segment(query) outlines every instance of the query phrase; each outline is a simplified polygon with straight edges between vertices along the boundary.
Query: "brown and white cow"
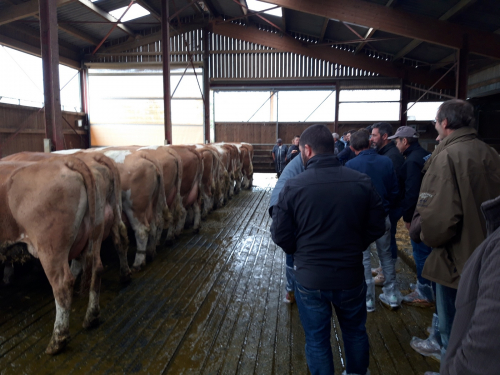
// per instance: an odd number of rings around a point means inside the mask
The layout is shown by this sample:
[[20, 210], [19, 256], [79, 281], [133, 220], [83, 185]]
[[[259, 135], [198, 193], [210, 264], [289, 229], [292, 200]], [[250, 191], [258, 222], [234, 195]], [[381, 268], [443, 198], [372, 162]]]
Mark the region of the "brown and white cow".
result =
[[101, 234], [103, 223], [96, 225], [96, 184], [92, 173], [85, 163], [74, 157], [68, 156], [37, 162], [0, 162], [0, 254], [8, 255], [21, 244], [25, 244], [29, 253], [39, 259], [53, 290], [56, 307], [56, 316], [52, 337], [46, 350], [47, 354], [55, 354], [61, 351], [69, 340], [69, 321], [74, 281], [68, 261], [80, 257], [84, 267], [83, 285], [90, 281], [89, 303], [83, 326], [88, 329], [99, 321], [99, 292], [102, 267], [99, 251]]
[[[104, 223], [101, 235], [105, 240], [110, 234], [120, 261], [120, 272], [122, 281], [126, 281], [130, 279], [130, 270], [127, 259], [128, 243], [127, 231], [121, 217], [122, 209], [121, 184], [119, 172], [115, 163], [111, 159], [100, 153], [94, 152], [81, 152], [84, 150], [74, 149], [51, 153], [29, 152], [23, 152], [11, 155], [2, 159], [2, 161], [37, 161], [44, 160], [55, 157], [63, 157], [66, 155], [71, 155], [81, 160], [89, 167], [93, 174], [96, 184], [96, 224]], [[75, 277], [81, 272], [81, 265], [76, 261], [73, 261], [71, 269]]]
[[220, 160], [227, 172], [227, 179], [225, 197], [225, 203], [234, 196], [235, 192], [235, 179], [236, 175], [235, 173], [236, 167], [237, 151], [236, 147], [225, 143], [214, 143], [209, 145], [213, 147], [219, 152]]
[[252, 163], [254, 151], [252, 145], [248, 143], [233, 143], [240, 151], [241, 173], [242, 178], [241, 187], [244, 189], [251, 189], [253, 182], [253, 163]]
[[181, 190], [182, 204], [186, 211], [185, 217], [180, 220], [178, 224], [180, 229], [189, 227], [192, 223], [194, 231], [200, 230], [201, 220], [201, 184], [203, 173], [203, 162], [202, 155], [196, 151], [196, 147], [183, 145], [169, 145], [168, 147], [174, 149], [178, 154], [182, 160], [182, 165], [183, 171], [182, 175]]
[[106, 147], [86, 150], [86, 152], [99, 152], [114, 160], [120, 174], [124, 217], [135, 233], [137, 248], [133, 269], [137, 270], [146, 264], [146, 255], [154, 257], [156, 253], [156, 247], [159, 242], [168, 210], [166, 203], [162, 168], [150, 154], [140, 151], [134, 151], [121, 147]]

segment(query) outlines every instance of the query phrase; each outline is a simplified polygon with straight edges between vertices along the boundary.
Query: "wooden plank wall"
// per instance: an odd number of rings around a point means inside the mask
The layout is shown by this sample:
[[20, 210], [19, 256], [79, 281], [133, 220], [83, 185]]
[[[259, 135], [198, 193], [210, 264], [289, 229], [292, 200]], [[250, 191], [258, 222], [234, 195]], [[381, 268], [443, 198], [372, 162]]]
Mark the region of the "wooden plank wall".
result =
[[[45, 137], [45, 121], [43, 109], [23, 106], [4, 104], [0, 104], [0, 143], [1, 157], [23, 151], [34, 151], [43, 152], [43, 140]], [[84, 120], [84, 113], [62, 112], [63, 118], [62, 125], [66, 149], [77, 148], [88, 148], [88, 132], [82, 128], [77, 128], [76, 124], [78, 119]], [[78, 134], [75, 133], [66, 121], [74, 127]], [[10, 139], [8, 139], [20, 129], [21, 129], [17, 135]]]
[[[276, 141], [276, 122], [237, 122], [233, 123], [225, 122], [223, 123], [215, 123], [215, 138], [216, 142], [247, 142], [257, 144], [274, 144]], [[302, 123], [280, 123], [278, 136], [283, 139], [284, 144], [289, 144], [295, 135], [299, 135], [308, 127], [316, 123]], [[323, 123], [333, 132], [334, 127], [334, 123]]]

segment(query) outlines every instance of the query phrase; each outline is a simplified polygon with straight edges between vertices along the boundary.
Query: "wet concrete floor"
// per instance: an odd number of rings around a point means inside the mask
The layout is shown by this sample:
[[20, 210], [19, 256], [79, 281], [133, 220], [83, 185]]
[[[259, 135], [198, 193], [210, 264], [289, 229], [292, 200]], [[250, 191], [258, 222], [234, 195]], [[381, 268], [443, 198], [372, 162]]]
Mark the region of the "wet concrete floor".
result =
[[[106, 269], [103, 276], [101, 302], [101, 326], [87, 332], [81, 326], [88, 300], [86, 296], [75, 296], [71, 316], [71, 340], [65, 352], [53, 357], [43, 354], [52, 332], [55, 310], [51, 289], [40, 267], [34, 262], [17, 268], [14, 285], [0, 288], [0, 374], [122, 374], [126, 373], [173, 374], [308, 374], [304, 351], [305, 340], [297, 308], [283, 303], [285, 280], [285, 255], [272, 241], [269, 232], [270, 220], [267, 210], [271, 191], [276, 181], [272, 174], [257, 174], [252, 191], [243, 191], [225, 207], [209, 215], [198, 235], [186, 231], [174, 245], [159, 250], [156, 259], [133, 277], [128, 285], [119, 284], [118, 265], [110, 245], [104, 249], [103, 259]], [[414, 352], [409, 345], [412, 336], [427, 337], [426, 329], [432, 319], [432, 310], [405, 306], [397, 311], [389, 311], [378, 305], [377, 310], [369, 314], [367, 325], [371, 348], [370, 369], [372, 374], [421, 374], [429, 370], [438, 371], [439, 364]], [[336, 374], [344, 370], [345, 361], [341, 333], [336, 318], [332, 317], [332, 343]], [[407, 265], [398, 261], [398, 278], [403, 289], [407, 289], [410, 282], [415, 282], [415, 275]], [[377, 262], [373, 253], [373, 266]]]

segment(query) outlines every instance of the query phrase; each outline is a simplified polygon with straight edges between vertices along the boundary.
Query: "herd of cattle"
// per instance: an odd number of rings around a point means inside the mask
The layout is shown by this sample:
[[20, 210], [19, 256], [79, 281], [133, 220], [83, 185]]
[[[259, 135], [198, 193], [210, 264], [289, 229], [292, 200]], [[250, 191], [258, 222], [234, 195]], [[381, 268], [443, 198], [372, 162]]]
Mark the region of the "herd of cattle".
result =
[[56, 306], [56, 316], [53, 333], [46, 352], [52, 354], [60, 353], [69, 339], [69, 317], [75, 277], [81, 274], [81, 286], [89, 289], [89, 302], [83, 325], [87, 329], [98, 323], [100, 311], [99, 303], [100, 275], [103, 269], [100, 253], [101, 242], [110, 235], [119, 257], [121, 279], [129, 280], [131, 273], [127, 260], [128, 242], [127, 227], [134, 231], [137, 249], [132, 269], [138, 270], [146, 264], [146, 259], [153, 259], [163, 231], [166, 230], [166, 240], [173, 240], [185, 228], [192, 226], [199, 231], [201, 221], [210, 211], [222, 206], [242, 189], [250, 189], [253, 177], [253, 146], [246, 143], [233, 144], [217, 143], [207, 145], [197, 145], [109, 147], [80, 150], [69, 150], [49, 154], [24, 152], [8, 156], [0, 160], [0, 262], [5, 264], [4, 277], [13, 270], [12, 263], [25, 259], [27, 252], [39, 260], [52, 287]]

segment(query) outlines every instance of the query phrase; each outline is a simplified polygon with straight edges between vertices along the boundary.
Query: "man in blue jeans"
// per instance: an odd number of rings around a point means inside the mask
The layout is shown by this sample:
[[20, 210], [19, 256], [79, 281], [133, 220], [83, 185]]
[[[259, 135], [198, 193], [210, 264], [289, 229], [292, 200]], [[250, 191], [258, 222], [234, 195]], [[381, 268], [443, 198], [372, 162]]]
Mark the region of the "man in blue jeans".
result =
[[280, 192], [277, 204], [273, 206], [271, 232], [274, 242], [288, 254], [294, 254], [295, 296], [306, 338], [306, 357], [311, 374], [334, 374], [332, 349], [330, 345], [332, 305], [335, 310], [342, 333], [346, 358], [346, 373], [364, 375], [368, 373], [369, 357], [369, 345], [366, 330], [366, 288], [362, 258], [362, 253], [370, 243], [385, 233], [385, 213], [382, 202], [369, 177], [356, 171], [342, 167], [334, 155], [334, 143], [329, 129], [322, 125], [313, 125], [302, 133], [299, 146], [305, 171], [287, 181]]

